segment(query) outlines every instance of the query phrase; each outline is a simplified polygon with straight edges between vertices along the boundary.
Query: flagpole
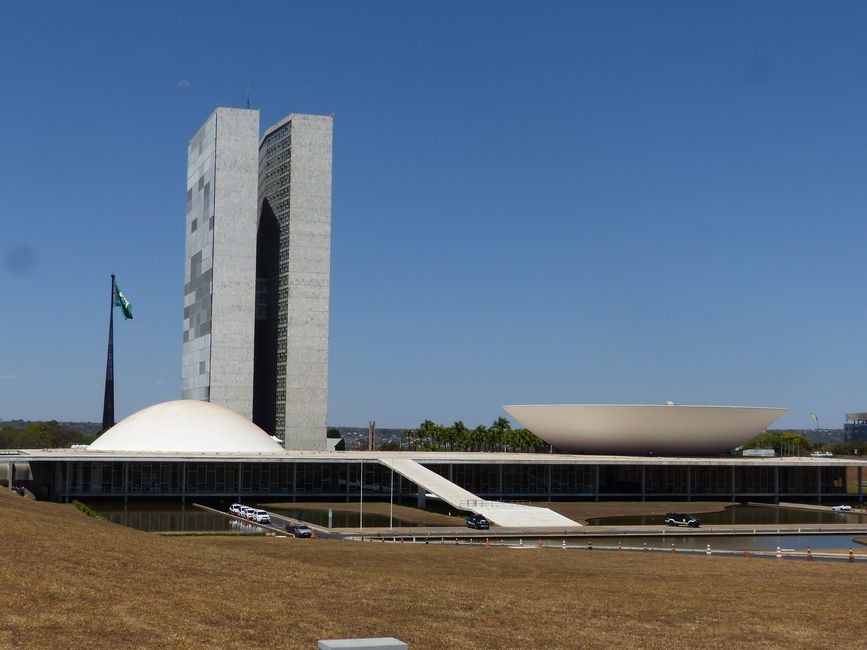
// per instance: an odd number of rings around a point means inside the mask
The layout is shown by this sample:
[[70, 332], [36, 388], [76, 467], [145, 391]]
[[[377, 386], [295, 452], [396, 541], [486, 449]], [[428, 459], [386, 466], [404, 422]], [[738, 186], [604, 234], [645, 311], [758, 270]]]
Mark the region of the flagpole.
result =
[[113, 316], [115, 303], [116, 287], [115, 275], [111, 274], [111, 289], [109, 334], [105, 384], [104, 403], [102, 425], [103, 432], [115, 425], [114, 416], [114, 387], [113, 370], [114, 366], [113, 361]]

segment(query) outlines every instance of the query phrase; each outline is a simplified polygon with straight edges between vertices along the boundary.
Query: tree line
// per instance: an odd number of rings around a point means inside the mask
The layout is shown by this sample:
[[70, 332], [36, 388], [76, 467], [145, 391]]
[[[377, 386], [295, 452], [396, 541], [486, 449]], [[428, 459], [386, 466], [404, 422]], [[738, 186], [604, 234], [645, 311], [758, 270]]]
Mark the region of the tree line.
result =
[[[449, 425], [438, 424], [428, 419], [421, 423], [418, 428], [405, 430], [403, 436], [403, 444], [399, 446], [414, 451], [447, 451], [530, 452], [539, 450], [545, 447], [545, 442], [527, 429], [513, 429], [506, 418], [500, 417], [489, 426], [480, 425], [472, 429], [468, 428], [461, 420]], [[393, 443], [391, 448], [398, 448], [397, 444]]]
[[0, 429], [0, 449], [30, 449], [67, 448], [74, 444], [88, 444], [94, 440], [96, 436], [88, 436], [73, 428], [52, 420], [53, 421], [32, 422], [20, 425], [12, 423], [4, 424]]
[[773, 449], [777, 455], [791, 456], [806, 455], [814, 451], [829, 451], [836, 455], [862, 455], [867, 448], [867, 442], [843, 442], [839, 443], [813, 442], [802, 434], [790, 431], [774, 431], [761, 433], [743, 445], [743, 449]]

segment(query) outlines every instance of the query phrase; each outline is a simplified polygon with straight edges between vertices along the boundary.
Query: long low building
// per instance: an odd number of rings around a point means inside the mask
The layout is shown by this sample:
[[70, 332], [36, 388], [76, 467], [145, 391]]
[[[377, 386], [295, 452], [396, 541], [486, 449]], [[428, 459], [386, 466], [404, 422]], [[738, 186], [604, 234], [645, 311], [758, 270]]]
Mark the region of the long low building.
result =
[[275, 498], [291, 500], [316, 498], [353, 500], [384, 498], [411, 499], [423, 506], [433, 496], [456, 508], [484, 514], [497, 523], [521, 521], [539, 525], [575, 525], [547, 509], [513, 503], [526, 500], [635, 499], [793, 500], [856, 499], [862, 503], [865, 460], [829, 458], [769, 458], [545, 454], [529, 453], [408, 452], [318, 452], [285, 450], [257, 426], [225, 408], [205, 402], [182, 400], [150, 406], [118, 423], [86, 449], [0, 450], [0, 479], [27, 486], [38, 498], [62, 501], [78, 498], [106, 497], [115, 499], [196, 498], [238, 499]]
[[488, 500], [605, 499], [718, 499], [727, 500], [856, 499], [862, 504], [865, 460], [837, 458], [738, 458], [646, 457], [539, 454], [429, 452], [276, 452], [242, 453], [93, 451], [84, 449], [48, 449], [44, 450], [6, 450], [0, 458], [2, 464], [29, 467], [26, 484], [39, 498], [61, 501], [89, 497], [141, 498], [236, 497], [275, 497], [291, 499], [327, 498], [332, 499], [387, 498], [392, 491], [396, 498], [417, 500], [421, 504], [431, 492], [400, 472], [406, 461], [422, 466], [478, 498]]

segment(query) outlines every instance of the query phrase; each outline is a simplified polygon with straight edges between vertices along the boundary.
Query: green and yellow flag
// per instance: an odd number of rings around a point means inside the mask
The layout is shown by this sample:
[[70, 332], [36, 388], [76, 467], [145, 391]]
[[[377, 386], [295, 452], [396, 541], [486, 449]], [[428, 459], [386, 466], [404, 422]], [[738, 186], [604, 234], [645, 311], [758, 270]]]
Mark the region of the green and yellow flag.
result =
[[115, 283], [115, 306], [118, 306], [122, 308], [123, 314], [125, 319], [133, 319], [131, 304], [123, 294], [119, 288]]

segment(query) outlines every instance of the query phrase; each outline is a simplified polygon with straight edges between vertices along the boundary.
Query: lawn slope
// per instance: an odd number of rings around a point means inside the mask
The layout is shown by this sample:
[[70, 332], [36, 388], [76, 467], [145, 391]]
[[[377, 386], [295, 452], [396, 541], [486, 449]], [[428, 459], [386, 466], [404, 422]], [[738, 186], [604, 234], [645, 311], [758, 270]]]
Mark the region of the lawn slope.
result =
[[737, 647], [741, 648], [860, 647], [864, 634], [852, 620], [850, 603], [863, 603], [867, 594], [867, 564], [835, 564], [712, 557], [529, 549], [520, 550], [263, 538], [164, 538], [90, 518], [67, 505], [33, 502], [1, 490], [0, 499], [0, 583], [3, 587], [3, 606], [0, 610], [0, 645], [32, 648], [219, 647], [316, 648], [316, 639], [386, 635], [402, 638], [413, 648]]

